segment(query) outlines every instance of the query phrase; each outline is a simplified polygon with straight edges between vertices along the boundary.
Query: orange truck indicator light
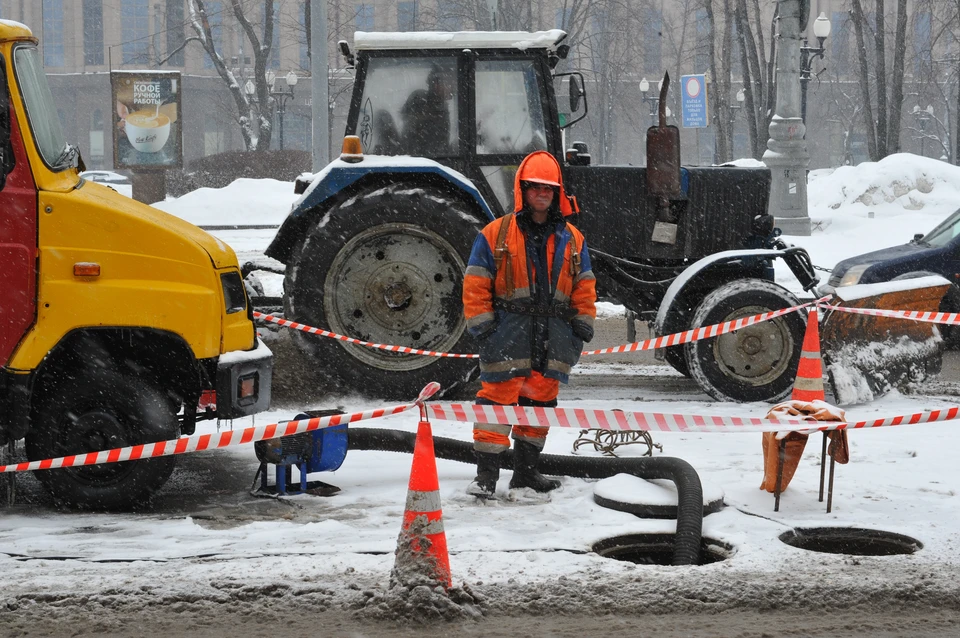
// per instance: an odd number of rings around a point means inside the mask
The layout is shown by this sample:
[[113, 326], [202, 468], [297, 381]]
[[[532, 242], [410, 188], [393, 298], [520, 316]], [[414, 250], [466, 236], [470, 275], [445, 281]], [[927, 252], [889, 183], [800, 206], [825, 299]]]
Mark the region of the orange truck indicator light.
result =
[[73, 271], [75, 277], [97, 277], [101, 275], [99, 263], [86, 262], [79, 262], [74, 264]]

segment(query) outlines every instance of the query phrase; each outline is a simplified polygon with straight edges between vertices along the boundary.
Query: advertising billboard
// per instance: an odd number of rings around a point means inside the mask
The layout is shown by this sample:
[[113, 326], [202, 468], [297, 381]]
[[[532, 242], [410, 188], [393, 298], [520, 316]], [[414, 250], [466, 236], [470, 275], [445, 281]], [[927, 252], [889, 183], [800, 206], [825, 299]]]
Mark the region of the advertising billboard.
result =
[[180, 121], [182, 84], [180, 71], [111, 71], [114, 132], [114, 167], [135, 170], [178, 168], [182, 167], [182, 138]]

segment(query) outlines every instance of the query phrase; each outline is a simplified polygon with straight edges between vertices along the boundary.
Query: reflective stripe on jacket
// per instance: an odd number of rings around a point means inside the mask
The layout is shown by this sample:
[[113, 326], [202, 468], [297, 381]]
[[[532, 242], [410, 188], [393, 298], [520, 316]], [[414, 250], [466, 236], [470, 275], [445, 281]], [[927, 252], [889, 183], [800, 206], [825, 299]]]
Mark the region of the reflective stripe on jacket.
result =
[[[480, 358], [481, 380], [493, 382], [520, 376], [529, 376], [533, 368], [534, 348], [546, 346], [546, 357], [541, 374], [567, 383], [570, 370], [578, 360], [584, 342], [574, 333], [571, 323], [555, 317], [546, 317], [548, 337], [545, 344], [533, 344], [534, 320], [540, 318], [494, 308], [495, 299], [516, 301], [531, 300], [533, 284], [542, 281], [542, 277], [531, 277], [532, 264], [528, 261], [525, 235], [511, 214], [488, 224], [478, 236], [473, 246], [463, 284], [463, 301], [468, 330], [480, 340]], [[568, 223], [560, 222], [547, 237], [546, 252], [549, 280], [552, 302], [569, 305], [577, 312], [573, 321], [582, 323], [592, 331], [595, 316], [596, 284], [584, 238], [580, 231]], [[509, 223], [504, 242], [505, 254], [501, 257], [499, 269], [494, 254], [502, 223]], [[578, 266], [574, 255], [580, 256]]]

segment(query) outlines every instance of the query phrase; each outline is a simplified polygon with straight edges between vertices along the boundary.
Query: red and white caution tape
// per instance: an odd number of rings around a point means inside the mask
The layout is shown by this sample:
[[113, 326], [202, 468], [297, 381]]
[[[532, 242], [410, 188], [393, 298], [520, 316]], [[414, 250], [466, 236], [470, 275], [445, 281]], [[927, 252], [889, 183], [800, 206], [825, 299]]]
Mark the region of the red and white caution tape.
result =
[[[718, 336], [788, 314], [829, 299], [829, 296], [797, 306], [740, 318], [729, 322], [702, 327], [647, 340], [599, 350], [583, 351], [582, 356], [641, 351], [678, 345]], [[478, 358], [479, 354], [459, 354], [417, 349], [404, 346], [380, 344], [360, 340], [274, 316], [254, 311], [254, 317], [286, 327], [355, 344], [394, 352], [427, 356], [462, 358]]]
[[855, 314], [912, 320], [921, 322], [952, 325], [960, 325], [960, 313], [948, 313], [928, 311], [915, 311], [861, 308], [829, 305], [818, 300], [818, 306], [825, 309]]
[[[367, 411], [292, 421], [212, 434], [195, 435], [176, 439], [63, 457], [0, 466], [0, 473], [18, 472], [87, 466], [183, 454], [251, 443], [257, 441], [288, 436], [335, 426], [394, 415], [416, 407], [417, 403]], [[433, 394], [434, 390], [426, 398]]]
[[277, 324], [281, 326], [343, 341], [355, 344], [394, 352], [427, 356], [459, 358], [479, 358], [479, 354], [457, 354], [417, 349], [403, 346], [373, 343], [338, 334], [333, 332], [266, 314], [254, 310], [253, 317]]
[[589, 410], [577, 408], [550, 408], [453, 403], [449, 404], [430, 404], [426, 406], [428, 414], [435, 419], [452, 421], [585, 429], [626, 430], [641, 430], [655, 432], [753, 432], [806, 430], [811, 428], [812, 421], [797, 419], [768, 418], [729, 416], [711, 416], [649, 412], [631, 412], [616, 410]]
[[584, 429], [625, 430], [640, 430], [654, 432], [714, 433], [801, 432], [827, 431], [838, 429], [864, 429], [955, 420], [960, 414], [960, 406], [877, 419], [852, 422], [829, 422], [794, 419], [724, 416], [647, 412], [630, 412], [614, 410], [596, 410], [465, 404], [453, 403], [449, 404], [430, 404], [426, 406], [428, 414], [438, 420]]
[[827, 300], [830, 296], [826, 296], [817, 300], [797, 306], [740, 318], [732, 321], [697, 328], [656, 338], [609, 348], [581, 352], [582, 355], [594, 355], [629, 352], [656, 349], [678, 345], [718, 336], [785, 315]]

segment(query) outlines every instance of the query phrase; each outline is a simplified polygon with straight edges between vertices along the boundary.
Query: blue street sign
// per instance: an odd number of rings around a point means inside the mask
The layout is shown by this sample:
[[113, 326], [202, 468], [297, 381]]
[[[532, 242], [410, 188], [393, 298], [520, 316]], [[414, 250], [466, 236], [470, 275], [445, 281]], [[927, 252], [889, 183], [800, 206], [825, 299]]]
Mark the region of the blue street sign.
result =
[[708, 107], [708, 102], [705, 78], [704, 74], [696, 75], [683, 75], [680, 79], [681, 106], [682, 116], [682, 126], [686, 128], [704, 128], [709, 126]]

